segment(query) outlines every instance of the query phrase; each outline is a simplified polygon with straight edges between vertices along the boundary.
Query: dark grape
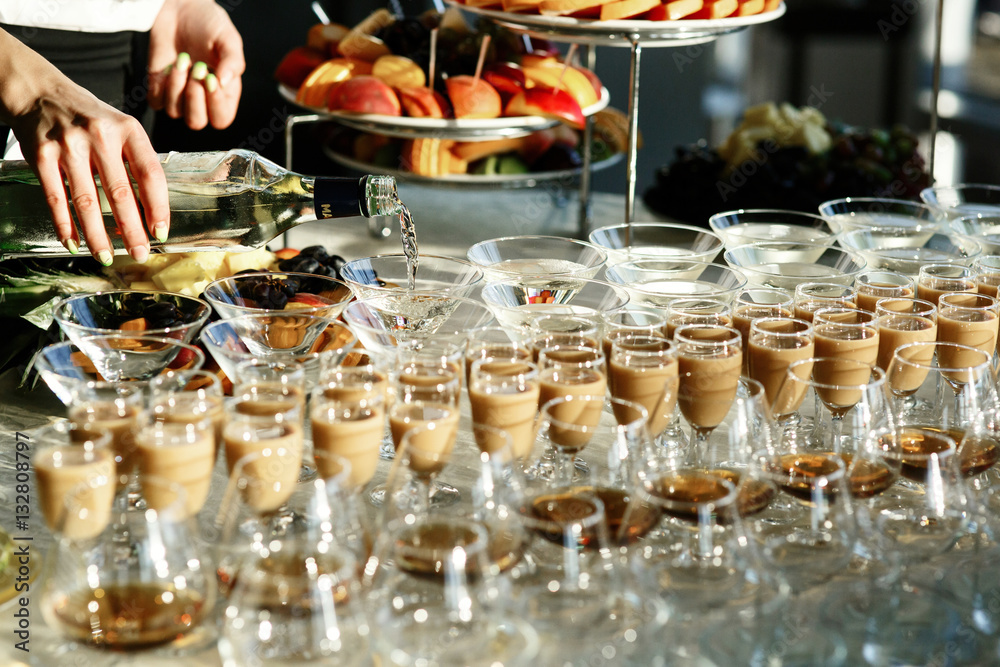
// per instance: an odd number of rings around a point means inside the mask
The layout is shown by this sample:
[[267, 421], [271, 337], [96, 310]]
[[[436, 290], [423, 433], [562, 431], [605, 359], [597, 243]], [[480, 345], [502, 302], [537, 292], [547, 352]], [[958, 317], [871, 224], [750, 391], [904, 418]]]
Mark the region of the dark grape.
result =
[[278, 269], [281, 271], [293, 272], [297, 272], [301, 261], [298, 257], [293, 257], [295, 258], [285, 259], [278, 263]]
[[328, 265], [335, 269], [338, 273], [341, 269], [347, 262], [342, 256], [336, 255], [331, 255], [329, 260]]
[[150, 328], [159, 329], [179, 325], [183, 323], [183, 317], [180, 311], [174, 303], [167, 301], [162, 301], [149, 304], [144, 309], [142, 315], [146, 320]]
[[298, 256], [301, 257], [306, 257], [314, 259], [322, 264], [326, 264], [329, 260], [330, 257], [326, 249], [321, 245], [314, 245], [302, 249]]

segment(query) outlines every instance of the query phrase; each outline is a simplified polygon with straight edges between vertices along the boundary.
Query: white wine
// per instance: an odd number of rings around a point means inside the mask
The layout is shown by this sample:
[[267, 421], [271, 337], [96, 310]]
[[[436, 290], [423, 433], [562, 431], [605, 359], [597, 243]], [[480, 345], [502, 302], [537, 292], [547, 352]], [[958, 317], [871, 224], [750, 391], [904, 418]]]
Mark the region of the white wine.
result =
[[[238, 149], [225, 152], [173, 153], [160, 156], [167, 180], [171, 215], [169, 238], [164, 242], [150, 239], [152, 252], [182, 252], [216, 249], [235, 251], [257, 248], [297, 225], [318, 219], [364, 216], [402, 215], [405, 209], [397, 195], [394, 178], [386, 176], [366, 176], [359, 179], [311, 177], [291, 172], [252, 152]], [[31, 169], [22, 161], [0, 161], [0, 258], [12, 256], [57, 256], [69, 254], [56, 237], [44, 193]], [[104, 221], [117, 254], [126, 252], [105, 194], [99, 189]]]

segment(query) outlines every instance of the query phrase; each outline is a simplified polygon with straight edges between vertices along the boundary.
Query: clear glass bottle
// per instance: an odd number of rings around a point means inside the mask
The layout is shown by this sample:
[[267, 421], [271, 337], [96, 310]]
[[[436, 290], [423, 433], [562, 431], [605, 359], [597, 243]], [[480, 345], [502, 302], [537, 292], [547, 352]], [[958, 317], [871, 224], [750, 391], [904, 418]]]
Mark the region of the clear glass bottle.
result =
[[[397, 196], [395, 180], [388, 176], [365, 176], [360, 178], [310, 177], [289, 171], [251, 151], [235, 148], [227, 152], [172, 153], [160, 156], [167, 180], [171, 213], [169, 238], [163, 243], [150, 239], [153, 252], [181, 252], [210, 249], [237, 251], [260, 247], [291, 228], [316, 219], [397, 215], [404, 209]], [[1, 161], [0, 166], [0, 258], [19, 256], [60, 256], [69, 254], [56, 237], [42, 189], [30, 167], [24, 161]], [[117, 253], [125, 252], [108, 202], [99, 188], [105, 223]]]

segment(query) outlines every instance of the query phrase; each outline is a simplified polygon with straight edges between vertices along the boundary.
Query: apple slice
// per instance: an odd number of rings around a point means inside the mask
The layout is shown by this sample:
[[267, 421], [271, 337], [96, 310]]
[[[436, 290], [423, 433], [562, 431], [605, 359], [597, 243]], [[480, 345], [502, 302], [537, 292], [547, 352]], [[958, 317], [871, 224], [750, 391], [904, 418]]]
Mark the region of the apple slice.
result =
[[529, 67], [546, 66], [562, 66], [558, 56], [544, 51], [524, 54], [521, 58], [521, 66], [522, 70]]
[[441, 94], [426, 87], [402, 87], [396, 91], [406, 115], [413, 117], [446, 118], [450, 116], [450, 108], [446, 100]]
[[739, 16], [746, 16], [758, 14], [764, 11], [765, 4], [765, 0], [740, 0], [736, 15]]
[[523, 89], [526, 81], [523, 70], [516, 63], [502, 62], [494, 65], [483, 73], [482, 77], [496, 89], [505, 104], [514, 95]]
[[704, 0], [672, 0], [656, 7], [649, 12], [646, 18], [652, 21], [675, 20], [681, 19], [689, 16], [702, 9], [704, 5]]
[[552, 128], [534, 132], [523, 138], [521, 147], [517, 150], [518, 154], [526, 164], [531, 165], [542, 155], [549, 150], [556, 140], [556, 134]]
[[299, 88], [296, 100], [305, 106], [322, 107], [326, 104], [332, 88], [353, 76], [370, 74], [370, 64], [347, 58], [337, 58], [325, 62], [315, 69], [306, 79]]
[[378, 58], [372, 65], [372, 75], [382, 79], [385, 83], [394, 88], [411, 87], [423, 87], [426, 83], [426, 77], [422, 68], [415, 62], [407, 57], [395, 55], [386, 55]]
[[324, 52], [313, 48], [300, 46], [292, 49], [283, 58], [276, 69], [274, 75], [275, 79], [281, 83], [294, 89], [298, 89], [311, 73], [325, 61], [326, 57]]
[[734, 13], [738, 8], [738, 4], [737, 0], [706, 0], [702, 9], [688, 16], [687, 18], [694, 19], [715, 19], [728, 17]]
[[501, 0], [502, 9], [506, 12], [519, 13], [537, 13], [542, 0]]
[[581, 107], [574, 97], [564, 90], [554, 88], [534, 87], [517, 94], [511, 99], [506, 108], [505, 115], [510, 116], [537, 115], [562, 121], [576, 129], [584, 129], [585, 119]]
[[456, 143], [451, 150], [452, 154], [468, 162], [472, 162], [491, 155], [515, 151], [520, 149], [527, 137], [505, 138], [484, 141], [462, 142]]
[[543, 0], [539, 8], [541, 14], [546, 15], [567, 15], [584, 18], [589, 17], [595, 17], [599, 15], [601, 6], [607, 2], [607, 0]]
[[332, 90], [328, 102], [328, 109], [365, 114], [378, 114], [392, 116], [400, 116], [402, 111], [399, 99], [391, 88], [381, 80], [371, 75], [364, 75], [351, 78], [345, 81]]
[[446, 81], [446, 86], [455, 117], [459, 119], [487, 119], [500, 117], [502, 110], [502, 102], [499, 94], [495, 88], [482, 78], [476, 79], [468, 74], [449, 77]]
[[649, 11], [660, 4], [661, 0], [620, 0], [616, 2], [609, 2], [602, 6], [599, 18], [603, 21], [629, 19]]
[[575, 98], [582, 109], [597, 103], [600, 98], [589, 79], [578, 70], [572, 67], [568, 68], [561, 64], [553, 66], [536, 66], [524, 68], [526, 80], [526, 88], [539, 87], [559, 88], [568, 92]]
[[768, 12], [776, 10], [780, 7], [782, 0], [765, 0], [765, 6], [763, 12]]

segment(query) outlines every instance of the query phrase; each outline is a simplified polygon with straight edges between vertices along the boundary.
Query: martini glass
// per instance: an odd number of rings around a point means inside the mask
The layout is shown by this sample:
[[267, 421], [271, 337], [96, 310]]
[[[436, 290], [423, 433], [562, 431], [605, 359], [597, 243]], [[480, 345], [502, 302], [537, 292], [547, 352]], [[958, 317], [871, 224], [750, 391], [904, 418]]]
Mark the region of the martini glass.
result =
[[711, 229], [723, 238], [727, 248], [759, 241], [788, 241], [832, 245], [835, 241], [839, 228], [818, 215], [788, 210], [760, 209], [747, 209], [719, 213], [710, 217], [709, 222]]
[[730, 303], [747, 284], [747, 279], [741, 271], [720, 265], [679, 259], [642, 259], [617, 264], [606, 269], [607, 280], [626, 289], [633, 304], [647, 307], [664, 308], [677, 299], [690, 298], [718, 298]]
[[911, 230], [913, 239], [929, 236], [940, 229], [943, 216], [937, 209], [914, 201], [885, 198], [860, 197], [851, 197], [824, 202], [819, 207], [820, 214], [829, 221], [831, 225], [843, 232], [876, 228], [895, 228]]
[[951, 186], [934, 186], [926, 188], [920, 193], [921, 200], [930, 206], [935, 208], [949, 218], [971, 215], [976, 215], [985, 219], [993, 219], [1000, 218], [1000, 186], [988, 184], [962, 183]]
[[[352, 325], [357, 322], [368, 328], [387, 333], [397, 344], [419, 341], [435, 336], [466, 337], [476, 330], [496, 324], [491, 308], [476, 300], [452, 296], [441, 292], [402, 291], [389, 295], [373, 295], [361, 298], [345, 311], [345, 320]], [[373, 333], [358, 329], [363, 344], [368, 348], [369, 341], [374, 343], [376, 348], [385, 348], [388, 341], [382, 333]]]
[[601, 317], [619, 311], [629, 303], [629, 293], [621, 287], [604, 281], [546, 275], [535, 275], [509, 278], [489, 283], [483, 287], [481, 299], [494, 312], [499, 323], [510, 330], [523, 333], [530, 331], [534, 319], [543, 315], [572, 315], [590, 318], [599, 324]]
[[202, 330], [201, 341], [228, 377], [236, 381], [238, 377], [237, 367], [240, 363], [257, 359], [270, 362], [303, 364], [310, 385], [317, 383], [322, 367], [336, 366], [354, 349], [357, 338], [348, 327], [327, 317], [308, 314], [286, 314], [276, 311], [272, 313], [245, 314], [212, 323]]
[[[312, 315], [331, 318], [336, 318], [352, 296], [350, 288], [342, 281], [330, 277], [313, 274], [274, 272], [243, 273], [214, 281], [205, 288], [204, 297], [223, 319], [264, 312], [271, 314], [278, 313]], [[281, 309], [275, 306], [282, 303]]]
[[855, 279], [869, 264], [864, 256], [852, 250], [837, 248], [822, 244], [809, 243], [775, 242], [768, 241], [741, 245], [726, 250], [724, 257], [726, 262], [746, 275], [749, 286], [757, 288], [768, 288], [791, 291], [800, 283], [821, 281], [852, 285]]
[[409, 282], [409, 271], [406, 257], [402, 254], [386, 254], [352, 260], [341, 268], [341, 275], [358, 298], [387, 297], [397, 297], [404, 292], [434, 293], [440, 297], [467, 297], [483, 278], [483, 273], [480, 268], [465, 260], [444, 256], [421, 254], [412, 286]]
[[839, 240], [843, 247], [863, 256], [870, 270], [887, 270], [915, 277], [923, 265], [930, 264], [951, 264], [970, 265], [982, 252], [982, 245], [974, 238], [955, 234], [916, 232], [908, 227], [875, 227], [844, 232]]
[[57, 304], [53, 312], [53, 317], [62, 331], [70, 340], [77, 342], [86, 337], [97, 335], [109, 335], [125, 332], [141, 335], [176, 339], [188, 344], [211, 314], [211, 308], [201, 299], [173, 293], [123, 290], [74, 295], [66, 298]]
[[985, 253], [995, 254], [1000, 251], [1000, 211], [998, 214], [990, 217], [985, 217], [978, 215], [971, 215], [954, 218], [948, 223], [948, 228], [955, 233], [975, 238], [983, 247]]
[[550, 274], [571, 277], [592, 278], [603, 268], [607, 260], [607, 252], [587, 242], [562, 237], [529, 235], [498, 238], [479, 242], [468, 249], [467, 258], [483, 270], [488, 280], [493, 280], [520, 275]]
[[33, 362], [41, 377], [63, 403], [69, 406], [74, 391], [92, 382], [128, 382], [143, 386], [149, 380], [166, 371], [173, 370], [199, 370], [204, 362], [204, 353], [197, 347], [169, 338], [151, 337], [113, 334], [108, 336], [92, 336], [83, 340], [82, 345], [69, 341], [49, 345], [39, 351]]
[[607, 251], [609, 264], [645, 258], [681, 258], [693, 261], [712, 262], [723, 249], [723, 239], [715, 233], [702, 227], [670, 223], [644, 222], [633, 222], [629, 224], [620, 224], [602, 227], [590, 232], [589, 241]]

